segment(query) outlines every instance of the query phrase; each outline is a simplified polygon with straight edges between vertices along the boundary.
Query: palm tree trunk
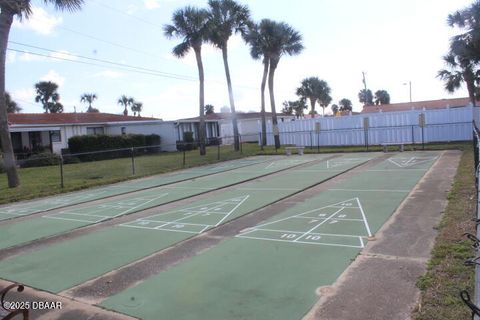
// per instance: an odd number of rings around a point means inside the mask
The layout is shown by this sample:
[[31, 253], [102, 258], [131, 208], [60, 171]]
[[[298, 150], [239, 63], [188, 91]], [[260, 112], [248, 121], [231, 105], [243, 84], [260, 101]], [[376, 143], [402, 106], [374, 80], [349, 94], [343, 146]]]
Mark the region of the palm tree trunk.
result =
[[8, 187], [11, 188], [17, 187], [20, 183], [16, 167], [14, 154], [8, 125], [5, 96], [5, 74], [6, 52], [9, 34], [13, 19], [13, 14], [3, 10], [0, 14], [0, 90], [0, 141], [3, 152], [4, 168], [6, 172], [8, 181]]
[[474, 108], [476, 105], [475, 88], [475, 84], [474, 75], [469, 72], [465, 71], [463, 76], [466, 84], [470, 100]]
[[270, 98], [272, 117], [272, 126], [274, 137], [275, 145], [276, 149], [280, 148], [280, 141], [278, 128], [278, 124], [276, 112], [274, 93], [274, 75], [276, 67], [276, 66], [278, 62], [270, 60], [270, 68], [268, 76], [268, 81]]
[[314, 118], [315, 116], [315, 105], [316, 101], [314, 99], [310, 98], [311, 110], [311, 118]]
[[264, 69], [261, 86], [261, 115], [262, 139], [261, 144], [262, 148], [267, 145], [266, 128], [265, 104], [265, 90], [267, 78], [269, 67], [269, 63], [268, 59], [264, 59], [263, 64], [264, 62]]
[[199, 75], [199, 83], [200, 81], [199, 88], [199, 139], [200, 155], [206, 155], [205, 140], [206, 136], [206, 132], [204, 112], [204, 73], [203, 64], [201, 56], [201, 47], [194, 47], [197, 64]]
[[240, 150], [239, 136], [237, 118], [234, 101], [233, 92], [228, 62], [227, 48], [227, 44], [226, 42], [222, 48], [222, 53], [227, 82], [231, 112], [232, 119], [232, 123], [234, 139], [234, 146], [236, 152]]

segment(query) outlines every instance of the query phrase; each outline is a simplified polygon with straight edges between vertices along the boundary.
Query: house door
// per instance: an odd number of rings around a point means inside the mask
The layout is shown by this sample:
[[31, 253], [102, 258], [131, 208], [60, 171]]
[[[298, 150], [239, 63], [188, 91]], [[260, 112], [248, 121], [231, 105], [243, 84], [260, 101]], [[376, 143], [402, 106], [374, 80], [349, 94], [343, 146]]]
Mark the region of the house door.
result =
[[33, 152], [36, 152], [41, 151], [42, 143], [41, 132], [39, 131], [35, 131], [33, 132], [29, 132], [29, 135], [30, 147]]
[[15, 153], [22, 153], [23, 151], [23, 147], [22, 143], [21, 132], [12, 132], [11, 135], [12, 146]]

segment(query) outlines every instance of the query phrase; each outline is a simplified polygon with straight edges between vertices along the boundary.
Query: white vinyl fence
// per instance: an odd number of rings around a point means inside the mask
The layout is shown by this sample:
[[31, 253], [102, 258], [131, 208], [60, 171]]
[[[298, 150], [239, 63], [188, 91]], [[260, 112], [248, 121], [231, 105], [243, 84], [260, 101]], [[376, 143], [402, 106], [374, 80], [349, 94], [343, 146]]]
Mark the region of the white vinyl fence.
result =
[[[400, 143], [444, 142], [472, 140], [472, 123], [474, 116], [473, 107], [462, 107], [431, 110], [414, 110], [398, 112], [369, 113], [349, 116], [316, 118], [312, 119], [298, 119], [294, 121], [282, 122], [278, 124], [281, 145], [290, 144], [300, 146], [327, 146], [350, 145], [378, 145], [384, 143]], [[267, 145], [274, 145], [271, 120], [267, 122]], [[425, 119], [425, 125], [421, 127], [421, 116]], [[259, 133], [262, 127], [258, 122]]]

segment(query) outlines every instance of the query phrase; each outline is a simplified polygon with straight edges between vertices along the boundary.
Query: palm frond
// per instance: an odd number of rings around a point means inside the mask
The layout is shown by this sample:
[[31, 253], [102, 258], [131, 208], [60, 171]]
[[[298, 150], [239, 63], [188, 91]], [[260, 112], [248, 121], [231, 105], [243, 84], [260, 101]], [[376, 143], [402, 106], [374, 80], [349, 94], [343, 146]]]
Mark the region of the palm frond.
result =
[[49, 3], [54, 5], [57, 10], [75, 11], [80, 10], [83, 4], [84, 4], [84, 0], [44, 0], [44, 3], [47, 4]]
[[190, 50], [191, 47], [189, 43], [187, 42], [182, 42], [173, 48], [172, 53], [175, 57], [181, 58], [186, 56]]

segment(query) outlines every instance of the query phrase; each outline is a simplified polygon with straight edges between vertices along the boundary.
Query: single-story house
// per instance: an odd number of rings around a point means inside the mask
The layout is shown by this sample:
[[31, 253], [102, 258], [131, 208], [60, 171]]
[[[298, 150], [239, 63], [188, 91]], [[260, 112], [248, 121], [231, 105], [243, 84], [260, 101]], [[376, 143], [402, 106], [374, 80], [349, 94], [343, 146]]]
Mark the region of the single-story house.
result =
[[52, 152], [60, 154], [62, 149], [68, 148], [68, 139], [73, 136], [95, 134], [119, 135], [132, 133], [139, 134], [157, 134], [161, 136], [162, 150], [169, 151], [176, 150], [176, 140], [174, 122], [165, 122], [160, 119], [144, 117], [139, 117], [102, 113], [47, 113], [35, 114], [21, 113], [13, 114], [8, 114], [8, 122], [14, 151], [19, 154], [28, 151], [33, 151], [40, 148], [45, 148], [51, 150]]
[[[231, 113], [214, 113], [205, 116], [207, 139], [217, 137], [222, 138], [222, 142], [225, 144], [233, 143], [233, 128], [232, 124]], [[245, 113], [241, 112], [237, 112], [237, 120], [239, 133], [243, 142], [252, 141], [258, 141], [259, 137], [261, 114], [260, 112], [251, 112]], [[188, 131], [193, 132], [195, 139], [198, 139], [198, 135], [199, 117], [191, 118], [176, 120], [177, 134], [178, 140], [183, 140], [183, 133]], [[296, 116], [281, 114], [277, 114], [278, 121], [281, 122], [294, 120]], [[265, 112], [267, 122], [271, 121], [272, 112]]]
[[374, 105], [364, 106], [361, 113], [369, 113], [386, 112], [399, 111], [418, 110], [422, 110], [441, 109], [450, 108], [463, 107], [471, 105], [470, 99], [467, 96], [466, 98], [462, 98], [442, 99], [436, 100], [418, 101], [402, 103], [398, 103], [381, 105]]

